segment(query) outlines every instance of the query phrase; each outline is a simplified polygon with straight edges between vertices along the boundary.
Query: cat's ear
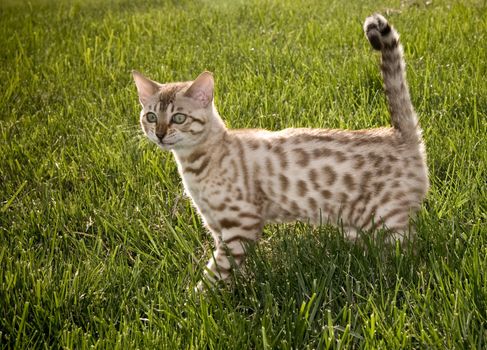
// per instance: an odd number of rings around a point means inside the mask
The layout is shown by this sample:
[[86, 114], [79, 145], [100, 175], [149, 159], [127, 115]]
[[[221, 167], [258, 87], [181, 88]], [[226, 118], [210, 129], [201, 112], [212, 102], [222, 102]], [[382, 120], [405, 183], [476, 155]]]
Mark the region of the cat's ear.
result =
[[198, 76], [193, 82], [189, 89], [183, 95], [196, 101], [201, 107], [206, 108], [212, 102], [213, 98], [214, 84], [214, 80], [211, 72], [205, 71]]
[[143, 75], [133, 69], [132, 73], [137, 89], [140, 103], [144, 106], [148, 102], [149, 98], [158, 92], [160, 88], [160, 84], [147, 78]]

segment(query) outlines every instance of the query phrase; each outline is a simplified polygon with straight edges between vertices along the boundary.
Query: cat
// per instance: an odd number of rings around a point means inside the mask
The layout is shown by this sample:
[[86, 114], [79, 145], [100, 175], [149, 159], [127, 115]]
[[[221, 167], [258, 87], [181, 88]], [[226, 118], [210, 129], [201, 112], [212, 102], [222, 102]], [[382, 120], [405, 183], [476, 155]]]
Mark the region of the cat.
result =
[[359, 130], [292, 128], [274, 132], [263, 130], [227, 130], [213, 103], [214, 81], [211, 73], [203, 72], [192, 82], [160, 84], [145, 77], [137, 71], [132, 71], [142, 108], [139, 122], [147, 137], [162, 149], [173, 151], [186, 192], [190, 197], [215, 241], [215, 249], [205, 269], [204, 280], [210, 283], [228, 278], [232, 268], [241, 264], [245, 256], [245, 243], [258, 240], [265, 223], [301, 220], [317, 224], [328, 223], [340, 225], [348, 238], [354, 239], [362, 232], [370, 232], [385, 227], [391, 240], [401, 240], [413, 230], [409, 223], [410, 218], [419, 208], [427, 192], [429, 185], [425, 150], [417, 117], [413, 108], [405, 76], [405, 63], [398, 33], [383, 16], [376, 14], [366, 19], [363, 27], [365, 34], [373, 48], [381, 52], [381, 70], [393, 127]]

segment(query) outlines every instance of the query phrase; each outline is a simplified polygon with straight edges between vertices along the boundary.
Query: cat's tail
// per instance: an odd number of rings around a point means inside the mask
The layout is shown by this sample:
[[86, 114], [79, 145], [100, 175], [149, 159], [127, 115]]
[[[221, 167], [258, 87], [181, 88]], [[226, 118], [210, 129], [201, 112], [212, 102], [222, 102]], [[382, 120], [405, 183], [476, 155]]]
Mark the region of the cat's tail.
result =
[[365, 19], [363, 30], [370, 43], [375, 50], [381, 51], [381, 70], [384, 82], [388, 105], [391, 116], [392, 124], [401, 134], [404, 140], [408, 142], [418, 142], [420, 139], [420, 131], [417, 117], [412, 104], [406, 79], [405, 64], [403, 53], [403, 48], [399, 40], [399, 34], [388, 22], [381, 14], [375, 14]]

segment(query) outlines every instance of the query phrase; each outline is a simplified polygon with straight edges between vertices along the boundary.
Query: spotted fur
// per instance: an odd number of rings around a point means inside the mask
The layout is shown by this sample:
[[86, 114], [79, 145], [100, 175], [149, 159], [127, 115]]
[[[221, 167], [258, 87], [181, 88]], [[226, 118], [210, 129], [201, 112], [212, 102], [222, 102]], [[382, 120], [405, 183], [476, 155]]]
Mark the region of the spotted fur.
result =
[[[213, 103], [214, 82], [211, 74], [205, 71], [194, 82], [159, 84], [134, 71], [134, 78], [143, 108], [140, 117], [141, 126], [147, 136], [161, 148], [173, 152], [186, 190], [214, 238], [216, 248], [207, 265], [206, 278], [211, 281], [228, 278], [233, 265], [239, 265], [244, 259], [246, 242], [256, 241], [266, 223], [302, 220], [318, 224], [323, 223], [339, 224], [351, 239], [355, 239], [358, 232], [370, 232], [382, 227], [390, 228], [393, 238], [402, 239], [405, 233], [410, 232], [409, 219], [418, 209], [428, 190], [428, 181], [425, 151], [417, 118], [411, 103], [405, 76], [405, 65], [398, 33], [381, 15], [373, 15], [365, 20], [364, 31], [373, 48], [380, 50], [382, 57], [381, 68], [393, 127], [353, 131], [341, 130], [296, 128], [273, 132], [264, 130], [232, 130], [226, 128]], [[184, 114], [184, 123], [175, 122], [175, 114]], [[149, 122], [149, 113], [155, 113], [158, 120]]]

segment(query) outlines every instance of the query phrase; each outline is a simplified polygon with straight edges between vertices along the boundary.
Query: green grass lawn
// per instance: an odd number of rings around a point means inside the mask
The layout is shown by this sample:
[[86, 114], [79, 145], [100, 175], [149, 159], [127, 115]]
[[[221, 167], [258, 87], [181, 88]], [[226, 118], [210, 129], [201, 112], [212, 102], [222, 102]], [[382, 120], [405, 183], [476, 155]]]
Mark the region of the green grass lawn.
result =
[[[298, 1], [220, 0], [194, 1], [24, 1], [2, 0], [0, 10], [0, 348], [108, 348], [227, 349], [424, 348], [452, 349], [487, 348], [487, 1]], [[404, 249], [387, 247], [379, 242], [365, 241], [366, 248], [346, 241], [337, 229], [299, 224], [267, 226], [261, 244], [251, 248], [244, 273], [235, 273], [235, 288], [221, 288], [198, 295], [192, 291], [211, 252], [212, 241], [186, 197], [171, 154], [160, 151], [143, 137], [138, 125], [139, 103], [130, 72], [134, 68], [159, 81], [191, 80], [207, 68], [216, 78], [216, 105], [230, 127], [262, 127], [274, 130], [289, 127], [365, 128], [390, 125], [378, 67], [378, 55], [372, 51], [362, 32], [362, 21], [373, 12], [383, 12], [398, 29], [404, 45], [413, 102], [419, 114], [428, 151], [431, 189], [417, 220], [417, 238]]]

